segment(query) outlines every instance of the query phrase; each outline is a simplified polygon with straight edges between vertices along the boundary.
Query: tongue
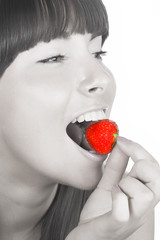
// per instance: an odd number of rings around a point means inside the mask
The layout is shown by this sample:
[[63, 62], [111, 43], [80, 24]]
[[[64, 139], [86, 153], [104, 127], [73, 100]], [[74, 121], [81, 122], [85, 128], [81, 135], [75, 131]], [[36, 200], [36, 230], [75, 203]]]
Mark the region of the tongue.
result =
[[94, 123], [93, 121], [91, 122], [83, 122], [83, 124], [81, 124], [75, 123], [77, 124], [70, 123], [67, 128], [67, 132], [70, 138], [80, 146], [85, 149], [89, 151], [91, 151], [91, 150], [95, 152], [88, 142], [86, 138], [85, 131], [86, 133], [86, 130], [90, 125]]
[[78, 145], [81, 145], [82, 140], [83, 136], [83, 133], [81, 129], [78, 125], [71, 123], [70, 123], [67, 128], [67, 132], [70, 138], [75, 141]]

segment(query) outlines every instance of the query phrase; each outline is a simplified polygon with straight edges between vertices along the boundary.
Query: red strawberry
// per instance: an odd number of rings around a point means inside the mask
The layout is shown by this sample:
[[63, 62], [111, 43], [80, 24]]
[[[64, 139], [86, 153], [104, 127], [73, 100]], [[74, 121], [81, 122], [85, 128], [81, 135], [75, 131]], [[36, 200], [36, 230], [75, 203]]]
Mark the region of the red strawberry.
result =
[[115, 143], [117, 135], [118, 135], [118, 127], [116, 123], [110, 120], [106, 119], [107, 120], [102, 120], [89, 126], [87, 130], [86, 131], [86, 137], [91, 147], [96, 151], [101, 154], [105, 154], [109, 153], [112, 149]]

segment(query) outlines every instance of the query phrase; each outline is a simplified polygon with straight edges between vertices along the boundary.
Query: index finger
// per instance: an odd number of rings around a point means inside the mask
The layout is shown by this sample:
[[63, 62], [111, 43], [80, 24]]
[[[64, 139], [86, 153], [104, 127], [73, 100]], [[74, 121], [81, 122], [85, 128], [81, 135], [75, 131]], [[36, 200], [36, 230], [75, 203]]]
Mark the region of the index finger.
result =
[[105, 167], [103, 175], [97, 187], [103, 189], [107, 191], [111, 191], [113, 186], [114, 185], [118, 183], [122, 177], [124, 173], [128, 163], [129, 157], [119, 149], [117, 145], [115, 145], [115, 146], [110, 154]]
[[145, 149], [140, 145], [137, 143], [122, 137], [117, 137], [117, 145], [119, 148], [126, 156], [131, 157], [131, 159], [135, 162], [139, 161], [140, 160], [145, 159], [149, 160], [158, 164], [158, 163], [152, 155]]

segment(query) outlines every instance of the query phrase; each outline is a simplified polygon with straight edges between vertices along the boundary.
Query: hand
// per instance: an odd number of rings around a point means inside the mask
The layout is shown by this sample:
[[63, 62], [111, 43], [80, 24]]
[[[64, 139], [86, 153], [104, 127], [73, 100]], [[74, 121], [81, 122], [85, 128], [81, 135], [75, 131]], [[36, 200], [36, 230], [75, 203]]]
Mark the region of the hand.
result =
[[[110, 155], [105, 168], [103, 176], [98, 185], [86, 203], [82, 211], [79, 224], [68, 236], [65, 240], [124, 240], [137, 230], [146, 220], [148, 216], [160, 199], [160, 168], [158, 163], [143, 147], [136, 143], [119, 137], [116, 145]], [[127, 176], [123, 177], [128, 161], [130, 156], [134, 162], [134, 164], [131, 170]]]

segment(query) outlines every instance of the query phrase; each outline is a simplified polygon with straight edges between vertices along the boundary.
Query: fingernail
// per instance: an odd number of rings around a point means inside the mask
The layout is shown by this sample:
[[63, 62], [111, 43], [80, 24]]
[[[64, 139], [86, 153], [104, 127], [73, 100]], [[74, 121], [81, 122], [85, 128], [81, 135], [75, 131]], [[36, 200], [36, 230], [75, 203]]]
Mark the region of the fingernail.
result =
[[113, 190], [117, 192], [121, 192], [121, 190], [118, 184], [114, 184], [116, 185], [113, 185]]
[[120, 136], [117, 136], [117, 140], [121, 142], [130, 143], [132, 141], [128, 139]]

